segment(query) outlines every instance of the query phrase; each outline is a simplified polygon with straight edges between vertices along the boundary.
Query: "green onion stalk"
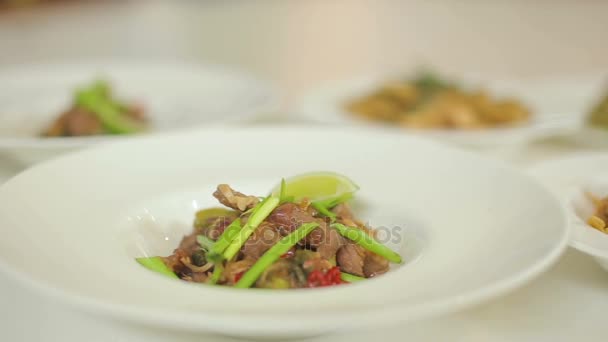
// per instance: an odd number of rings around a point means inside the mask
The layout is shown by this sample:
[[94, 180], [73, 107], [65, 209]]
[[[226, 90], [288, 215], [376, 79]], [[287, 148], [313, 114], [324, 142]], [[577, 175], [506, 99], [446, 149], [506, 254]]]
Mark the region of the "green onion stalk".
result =
[[349, 227], [339, 223], [335, 223], [330, 226], [335, 229], [343, 236], [353, 241], [365, 249], [381, 256], [394, 263], [402, 263], [402, 259], [400, 255], [377, 241], [362, 230], [357, 228]]
[[272, 212], [279, 204], [280, 200], [279, 198], [273, 196], [269, 196], [255, 207], [246, 223], [234, 238], [223, 254], [224, 260], [231, 260], [239, 251], [243, 245], [255, 230]]
[[320, 225], [317, 223], [313, 222], [304, 224], [283, 238], [262, 255], [256, 262], [241, 278], [235, 285], [236, 288], [248, 288], [252, 286], [267, 268], [275, 262], [291, 248], [304, 238], [313, 230]]

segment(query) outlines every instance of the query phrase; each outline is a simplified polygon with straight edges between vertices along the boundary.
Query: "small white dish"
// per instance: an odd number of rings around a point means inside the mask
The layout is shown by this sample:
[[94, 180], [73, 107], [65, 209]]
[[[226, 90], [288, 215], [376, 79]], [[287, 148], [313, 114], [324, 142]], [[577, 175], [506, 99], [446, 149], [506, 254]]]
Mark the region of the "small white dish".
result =
[[[535, 181], [505, 164], [414, 137], [367, 129], [273, 126], [267, 127], [198, 130], [193, 132], [143, 138], [91, 149], [41, 164], [21, 173], [0, 188], [0, 268], [32, 287], [93, 313], [151, 325], [189, 331], [205, 331], [231, 335], [281, 338], [311, 335], [433, 316], [466, 308], [520, 287], [555, 263], [568, 242], [567, 218], [560, 203]], [[161, 277], [139, 266], [132, 258], [147, 254], [166, 253], [176, 246], [181, 235], [189, 230], [194, 211], [214, 202], [209, 193], [217, 183], [226, 182], [244, 192], [259, 194], [269, 190], [279, 178], [313, 170], [330, 170], [347, 175], [359, 184], [357, 215], [374, 227], [400, 228], [389, 245], [407, 258], [405, 264], [376, 279], [332, 288], [304, 290], [243, 290], [194, 284]]]
[[[499, 97], [512, 97], [520, 100], [532, 109], [531, 122], [517, 126], [490, 128], [482, 130], [421, 130], [401, 128], [403, 132], [420, 135], [447, 142], [469, 147], [508, 146], [525, 143], [538, 139], [559, 135], [571, 135], [580, 129], [585, 115], [604, 79], [596, 75], [572, 78], [520, 81], [507, 80], [501, 81], [485, 81], [479, 77], [469, 76], [461, 78], [461, 83], [466, 87], [476, 88], [479, 84], [490, 93]], [[378, 86], [395, 77], [375, 76], [330, 83], [317, 87], [304, 96], [298, 106], [295, 114], [310, 121], [327, 124], [348, 125], [382, 126], [384, 125], [358, 119], [347, 112], [344, 106], [348, 101], [375, 90]]]
[[587, 195], [588, 193], [598, 197], [608, 196], [608, 182], [604, 174], [608, 164], [608, 154], [594, 153], [589, 153], [580, 155], [541, 162], [529, 168], [529, 173], [537, 178], [553, 191], [557, 197], [563, 199], [565, 207], [570, 217], [571, 235], [570, 245], [575, 248], [594, 257], [608, 272], [608, 235], [601, 232], [589, 226], [587, 220], [595, 211], [594, 204]]
[[65, 152], [99, 143], [124, 139], [131, 136], [58, 137], [52, 138], [40, 137], [40, 133], [71, 104], [74, 90], [99, 78], [108, 80], [117, 97], [144, 105], [151, 126], [147, 134], [151, 134], [227, 122], [247, 122], [278, 108], [278, 95], [271, 84], [240, 71], [218, 66], [171, 62], [111, 61], [100, 62], [27, 65], [0, 68], [0, 153], [3, 157], [13, 159], [26, 166]]
[[608, 181], [605, 177], [601, 179], [594, 179], [583, 183], [567, 200], [566, 204], [571, 214], [572, 235], [571, 245], [579, 250], [595, 257], [599, 264], [608, 271], [608, 234], [600, 232], [600, 231], [591, 227], [587, 222], [589, 218], [594, 214], [596, 209], [594, 204], [589, 195], [590, 194], [599, 198], [605, 198], [608, 194]]

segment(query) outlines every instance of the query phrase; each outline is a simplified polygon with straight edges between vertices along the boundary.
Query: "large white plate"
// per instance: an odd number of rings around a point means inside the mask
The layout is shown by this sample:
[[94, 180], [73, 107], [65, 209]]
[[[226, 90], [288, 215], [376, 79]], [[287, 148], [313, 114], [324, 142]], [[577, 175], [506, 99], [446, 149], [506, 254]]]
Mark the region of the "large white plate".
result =
[[[555, 262], [567, 244], [567, 222], [559, 202], [534, 181], [503, 164], [412, 137], [371, 130], [276, 127], [242, 129], [207, 129], [186, 134], [145, 138], [85, 151], [39, 165], [17, 176], [0, 188], [0, 257], [2, 268], [34, 287], [90, 311], [157, 325], [189, 330], [203, 330], [235, 335], [278, 336], [306, 335], [426, 317], [464, 308], [504, 293], [525, 283]], [[240, 290], [192, 284], [157, 276], [134, 263], [133, 256], [166, 251], [177, 245], [180, 233], [187, 231], [195, 210], [213, 203], [209, 191], [218, 182], [228, 182], [244, 192], [263, 194], [282, 177], [313, 170], [331, 170], [351, 176], [361, 187], [357, 203], [361, 217], [373, 226], [400, 227], [390, 245], [405, 255], [408, 263], [379, 278], [336, 288], [286, 291]]]
[[223, 122], [239, 122], [248, 121], [277, 108], [278, 96], [271, 84], [239, 71], [217, 66], [180, 63], [108, 61], [105, 62], [32, 65], [0, 68], [0, 152], [28, 164], [54, 156], [60, 153], [96, 143], [125, 138], [113, 136], [52, 138], [42, 138], [38, 135], [63, 111], [70, 106], [73, 92], [77, 87], [85, 85], [98, 78], [108, 79], [116, 95], [126, 100], [139, 102], [145, 106], [151, 122], [150, 134]]
[[[458, 78], [465, 87], [476, 88], [480, 86], [499, 97], [510, 97], [517, 98], [530, 107], [533, 113], [531, 122], [520, 126], [503, 128], [492, 128], [474, 131], [401, 129], [410, 134], [417, 134], [452, 143], [473, 147], [502, 146], [525, 143], [533, 140], [556, 135], [572, 135], [582, 127], [585, 115], [595, 102], [605, 82], [604, 73], [602, 74], [544, 78], [525, 81], [506, 80], [500, 81], [488, 81], [476, 76], [469, 76]], [[301, 118], [320, 123], [339, 125], [382, 125], [356, 119], [344, 109], [345, 102], [372, 91], [392, 77], [382, 76], [375, 76], [329, 83], [319, 86], [303, 96], [294, 113]]]

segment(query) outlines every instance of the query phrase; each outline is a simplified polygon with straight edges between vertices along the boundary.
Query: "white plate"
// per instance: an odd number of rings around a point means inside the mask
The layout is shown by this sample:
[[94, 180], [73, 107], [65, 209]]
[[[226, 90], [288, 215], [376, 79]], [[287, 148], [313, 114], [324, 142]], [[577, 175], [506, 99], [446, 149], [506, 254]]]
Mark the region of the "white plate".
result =
[[278, 96], [270, 84], [238, 71], [216, 66], [181, 63], [108, 62], [34, 65], [0, 69], [0, 151], [26, 164], [30, 164], [60, 153], [96, 143], [125, 138], [114, 136], [52, 138], [42, 138], [37, 135], [70, 105], [73, 91], [78, 87], [85, 85], [99, 77], [109, 80], [117, 97], [144, 104], [151, 122], [151, 133], [162, 132], [224, 122], [243, 122], [277, 108]]
[[578, 156], [556, 159], [538, 163], [529, 169], [530, 174], [537, 178], [553, 191], [558, 197], [562, 199], [570, 217], [572, 232], [570, 244], [575, 248], [594, 257], [608, 271], [608, 236], [590, 227], [586, 222], [588, 218], [594, 211], [593, 205], [584, 192], [589, 192], [599, 197], [608, 196], [608, 179], [605, 175], [605, 171], [608, 167], [608, 154], [594, 153], [587, 153]]
[[[197, 130], [188, 134], [151, 137], [88, 150], [39, 165], [17, 176], [0, 188], [0, 258], [3, 268], [33, 287], [93, 312], [160, 326], [247, 336], [300, 336], [426, 317], [468, 307], [521, 286], [555, 262], [567, 244], [567, 220], [559, 202], [532, 180], [506, 165], [413, 137], [370, 130], [293, 127]], [[218, 182], [228, 182], [244, 192], [264, 193], [282, 177], [313, 170], [330, 170], [346, 174], [362, 187], [358, 194], [359, 216], [374, 226], [401, 227], [390, 244], [408, 258], [406, 264], [377, 279], [334, 288], [284, 291], [242, 290], [204, 286], [160, 277], [140, 267], [132, 259], [139, 254], [167, 251], [178, 244], [179, 233], [187, 230], [196, 209], [214, 203], [209, 192]]]
[[[531, 108], [533, 115], [530, 123], [515, 127], [505, 128], [492, 128], [476, 131], [402, 129], [404, 132], [426, 136], [443, 141], [473, 147], [502, 146], [525, 143], [533, 140], [555, 135], [573, 135], [582, 125], [585, 114], [596, 100], [596, 96], [603, 85], [604, 78], [598, 75], [588, 76], [582, 75], [577, 77], [521, 81], [485, 81], [478, 77], [470, 76], [459, 78], [465, 87], [476, 88], [480, 86], [486, 89], [492, 94], [501, 97], [505, 96], [519, 99]], [[382, 125], [356, 119], [344, 109], [344, 105], [349, 100], [369, 93], [392, 77], [379, 76], [330, 83], [316, 88], [304, 96], [295, 112], [298, 116], [315, 122], [342, 125]]]

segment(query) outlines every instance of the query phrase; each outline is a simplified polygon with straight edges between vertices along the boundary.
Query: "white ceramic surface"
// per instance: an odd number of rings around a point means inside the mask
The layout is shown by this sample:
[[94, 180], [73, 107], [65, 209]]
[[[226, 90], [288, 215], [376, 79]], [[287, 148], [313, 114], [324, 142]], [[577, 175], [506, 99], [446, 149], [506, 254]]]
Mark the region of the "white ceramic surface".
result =
[[[279, 127], [264, 127], [255, 129], [199, 130], [188, 134], [152, 137], [76, 153], [29, 169], [0, 188], [0, 229], [5, 238], [0, 241], [0, 259], [4, 270], [36, 288], [93, 312], [160, 326], [247, 336], [300, 336], [426, 317], [465, 308], [519, 287], [556, 261], [567, 243], [566, 217], [558, 202], [538, 184], [505, 165], [412, 137], [368, 130]], [[270, 188], [281, 177], [312, 170], [332, 170], [351, 176], [362, 187], [359, 196], [361, 215], [373, 225], [400, 226], [412, 237], [397, 241], [393, 246], [406, 255], [419, 243], [423, 243], [418, 258], [375, 280], [337, 288], [281, 292], [208, 287], [163, 278], [141, 268], [132, 259], [143, 222], [147, 229], [161, 229], [160, 239], [190, 223], [194, 210], [208, 203], [210, 186], [225, 181], [244, 191], [259, 191]], [[328, 141], [336, 153], [316, 152], [327, 151]]]
[[50, 138], [40, 138], [39, 133], [70, 105], [73, 92], [77, 87], [85, 85], [98, 78], [109, 80], [117, 97], [144, 105], [151, 123], [150, 134], [217, 123], [250, 121], [277, 108], [279, 99], [275, 90], [270, 84], [245, 73], [223, 67], [175, 62], [135, 62], [110, 60], [102, 62], [47, 64], [7, 67], [0, 70], [0, 156], [16, 159], [26, 165], [34, 163], [62, 153], [93, 144], [126, 138], [114, 136]]
[[576, 156], [551, 160], [539, 163], [531, 167], [529, 171], [555, 193], [558, 197], [562, 199], [570, 217], [572, 231], [570, 244], [575, 248], [594, 257], [608, 271], [608, 236], [590, 227], [585, 221], [594, 213], [593, 202], [585, 195], [586, 191], [601, 198], [608, 195], [608, 180], [604, 174], [608, 164], [608, 154], [600, 153], [587, 153]]
[[[575, 135], [581, 127], [585, 116], [591, 105], [595, 102], [605, 82], [603, 75], [582, 75], [577, 77], [542, 79], [523, 81], [506, 80], [502, 81], [488, 81], [476, 76], [470, 76], [455, 78], [466, 87], [476, 88], [480, 86], [499, 97], [511, 97], [519, 99], [532, 109], [533, 115], [531, 123], [509, 128], [491, 128], [486, 130], [472, 131], [439, 130], [420, 130], [401, 128], [405, 133], [418, 134], [439, 140], [471, 147], [484, 147], [511, 146], [554, 135]], [[298, 116], [318, 123], [342, 125], [380, 125], [355, 119], [344, 109], [344, 105], [349, 100], [368, 93], [395, 76], [375, 76], [325, 84], [311, 91], [302, 98], [296, 110]], [[587, 141], [586, 136], [580, 140]]]

